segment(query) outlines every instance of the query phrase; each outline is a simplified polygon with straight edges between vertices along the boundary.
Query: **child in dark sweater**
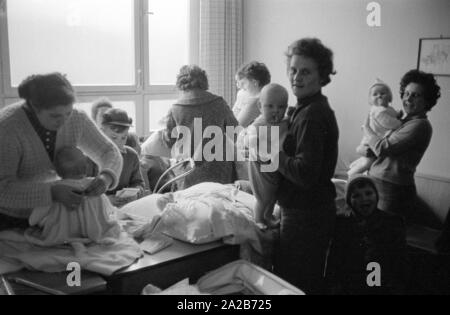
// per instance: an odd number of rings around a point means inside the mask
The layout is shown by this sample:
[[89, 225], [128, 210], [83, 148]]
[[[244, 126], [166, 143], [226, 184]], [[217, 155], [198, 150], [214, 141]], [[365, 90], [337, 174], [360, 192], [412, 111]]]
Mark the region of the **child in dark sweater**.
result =
[[[352, 216], [337, 218], [335, 236], [330, 254], [328, 275], [336, 292], [342, 294], [403, 294], [406, 277], [406, 233], [403, 219], [397, 215], [385, 212], [377, 209], [378, 195], [375, 185], [370, 177], [360, 175], [349, 182], [347, 189], [347, 203], [352, 210]], [[370, 286], [367, 280], [371, 270], [367, 270], [370, 263], [377, 263], [380, 268], [380, 281], [379, 286]]]

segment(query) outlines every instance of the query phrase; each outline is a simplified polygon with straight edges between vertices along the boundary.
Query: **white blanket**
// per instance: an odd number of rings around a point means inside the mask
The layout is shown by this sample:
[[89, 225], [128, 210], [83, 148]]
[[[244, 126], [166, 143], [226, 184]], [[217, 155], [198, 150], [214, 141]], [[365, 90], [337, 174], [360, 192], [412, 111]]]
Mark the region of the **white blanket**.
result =
[[229, 244], [238, 244], [249, 243], [257, 252], [262, 253], [263, 249], [261, 242], [263, 233], [257, 226], [254, 220], [253, 211], [255, 201], [253, 196], [238, 190], [231, 185], [226, 185], [208, 182], [199, 184], [182, 191], [161, 195], [152, 195], [128, 205], [119, 210], [124, 214], [147, 225], [146, 234], [163, 233], [177, 239], [188, 242], [198, 244], [206, 243], [222, 239]]
[[[31, 270], [37, 270], [47, 272], [61, 272], [66, 270], [68, 264], [74, 262], [79, 263], [82, 270], [87, 270], [108, 276], [120, 269], [130, 265], [135, 261], [142, 256], [142, 252], [138, 244], [125, 233], [122, 233], [114, 243], [109, 245], [92, 244], [84, 247], [78, 250], [74, 250], [72, 246], [46, 247], [37, 246], [29, 243], [26, 239], [23, 231], [6, 231], [0, 232], [0, 261], [5, 260], [11, 264], [25, 267]], [[6, 272], [10, 272], [12, 270], [2, 269]]]
[[[119, 224], [110, 218], [110, 214], [116, 210], [110, 203], [107, 197], [103, 196], [85, 198], [79, 208], [75, 210], [67, 210], [61, 203], [54, 203], [50, 206], [37, 208], [33, 210], [29, 220], [31, 227], [24, 231], [20, 230], [2, 231], [0, 237], [0, 273], [15, 271], [11, 266], [25, 267], [30, 269], [48, 272], [56, 272], [65, 271], [69, 263], [76, 262], [84, 269], [106, 275], [110, 275], [116, 271], [131, 264], [143, 254], [139, 245], [125, 233], [121, 232]], [[69, 185], [79, 185], [81, 190], [90, 183], [86, 181], [64, 181]]]

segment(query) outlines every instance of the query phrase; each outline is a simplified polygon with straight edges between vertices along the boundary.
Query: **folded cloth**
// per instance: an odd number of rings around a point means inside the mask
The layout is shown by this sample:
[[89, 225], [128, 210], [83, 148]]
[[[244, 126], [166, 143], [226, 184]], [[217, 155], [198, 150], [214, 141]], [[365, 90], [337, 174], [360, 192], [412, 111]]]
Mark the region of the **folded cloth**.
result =
[[162, 290], [150, 284], [145, 287], [142, 292], [142, 295], [205, 295], [205, 293], [200, 292], [197, 286], [189, 284], [189, 279], [184, 279], [178, 282], [170, 287], [164, 290]]
[[173, 239], [161, 233], [154, 233], [148, 237], [141, 243], [140, 244], [141, 249], [145, 252], [149, 254], [154, 254], [169, 246], [173, 244]]
[[116, 271], [130, 265], [143, 255], [142, 251], [137, 243], [125, 233], [121, 233], [114, 243], [107, 245], [92, 243], [79, 249], [75, 252], [73, 247], [68, 245], [64, 245], [56, 247], [45, 247], [37, 246], [28, 242], [23, 231], [18, 230], [0, 231], [0, 260], [4, 259], [18, 265], [23, 265], [26, 269], [37, 270], [47, 272], [59, 272], [66, 271], [67, 265], [74, 262], [79, 264], [82, 269], [98, 273], [106, 276], [110, 276]]
[[0, 259], [0, 275], [5, 274], [12, 273], [20, 270], [24, 268], [24, 265], [20, 264], [13, 260], [14, 261], [9, 261], [6, 259]]

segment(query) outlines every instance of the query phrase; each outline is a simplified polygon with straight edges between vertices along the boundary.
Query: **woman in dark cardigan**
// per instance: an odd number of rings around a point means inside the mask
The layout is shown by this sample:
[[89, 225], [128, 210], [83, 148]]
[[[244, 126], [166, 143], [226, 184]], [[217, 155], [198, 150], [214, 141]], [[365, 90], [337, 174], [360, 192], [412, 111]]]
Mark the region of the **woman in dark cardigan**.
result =
[[[180, 97], [170, 109], [168, 125], [177, 126], [179, 132], [173, 130], [171, 134], [174, 144], [189, 144], [182, 148], [187, 152], [183, 152], [177, 156], [193, 157], [196, 162], [195, 170], [186, 177], [183, 182], [178, 184], [178, 189], [184, 189], [202, 182], [233, 183], [235, 179], [234, 164], [234, 156], [232, 155], [230, 161], [226, 160], [226, 154], [233, 146], [234, 138], [226, 140], [226, 127], [236, 127], [238, 123], [231, 110], [223, 98], [207, 91], [209, 87], [206, 72], [196, 65], [185, 65], [180, 69], [176, 84], [181, 93]], [[219, 146], [222, 145], [222, 152], [211, 150], [214, 156], [203, 156], [210, 146], [209, 142], [220, 135], [213, 133], [202, 138], [206, 128], [210, 130], [214, 129], [221, 132], [223, 137]], [[184, 139], [183, 132], [189, 130], [190, 139]], [[172, 152], [177, 152], [177, 148], [172, 148]]]
[[277, 199], [282, 209], [279, 251], [275, 268], [276, 273], [308, 294], [322, 293], [323, 272], [327, 250], [332, 233], [336, 213], [335, 200], [336, 193], [331, 179], [334, 174], [338, 153], [338, 128], [335, 115], [321, 89], [331, 81], [330, 75], [334, 74], [332, 56], [332, 51], [323, 45], [320, 40], [307, 38], [295, 42], [289, 46], [287, 53], [288, 74], [293, 93], [297, 98], [297, 104], [291, 119], [288, 135], [284, 143], [283, 151], [279, 154], [279, 171], [283, 178], [278, 193]]

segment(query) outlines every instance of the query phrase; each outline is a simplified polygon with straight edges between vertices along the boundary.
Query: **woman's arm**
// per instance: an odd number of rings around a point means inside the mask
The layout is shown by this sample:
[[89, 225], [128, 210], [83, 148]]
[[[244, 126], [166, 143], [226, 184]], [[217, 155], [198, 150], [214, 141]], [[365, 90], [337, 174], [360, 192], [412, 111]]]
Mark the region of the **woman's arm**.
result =
[[367, 123], [364, 126], [364, 132], [368, 138], [368, 144], [376, 156], [383, 156], [396, 155], [408, 152], [411, 148], [416, 146], [420, 143], [429, 142], [432, 132], [431, 127], [427, 121], [423, 119], [415, 119], [405, 124], [401, 127], [385, 137], [380, 137], [376, 135]]
[[84, 152], [99, 166], [100, 176], [110, 178], [108, 190], [113, 189], [117, 186], [123, 166], [123, 160], [119, 150], [116, 145], [101, 132], [92, 120], [91, 120], [83, 113], [79, 113], [80, 117], [80, 123], [82, 126], [82, 134], [77, 144], [83, 152]]
[[[50, 205], [52, 201], [51, 184], [33, 179], [19, 179], [19, 174], [23, 172], [19, 168], [22, 164], [26, 162], [20, 140], [13, 132], [0, 128], [0, 146], [1, 150], [0, 157], [0, 208], [4, 209], [3, 214], [8, 209], [14, 209], [12, 215], [17, 215], [26, 217], [29, 211], [20, 211], [20, 209], [29, 209], [41, 206], [46, 206]], [[33, 167], [33, 165], [27, 165], [27, 167]], [[18, 212], [24, 212], [22, 215]]]

